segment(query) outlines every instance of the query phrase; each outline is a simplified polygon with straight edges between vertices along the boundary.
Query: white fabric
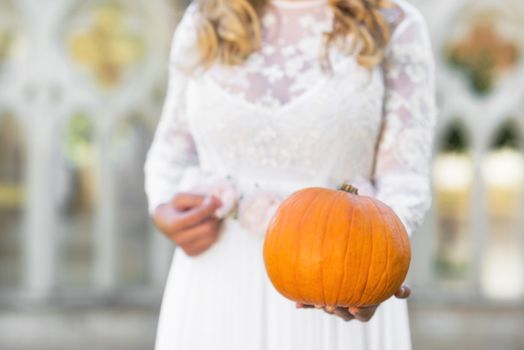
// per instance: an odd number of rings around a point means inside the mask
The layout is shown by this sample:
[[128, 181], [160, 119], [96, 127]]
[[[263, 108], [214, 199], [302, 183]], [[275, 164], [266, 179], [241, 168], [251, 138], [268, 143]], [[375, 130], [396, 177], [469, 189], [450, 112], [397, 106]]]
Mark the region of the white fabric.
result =
[[[202, 255], [190, 258], [180, 249], [176, 251], [165, 290], [158, 328], [156, 349], [222, 349], [227, 350], [286, 349], [410, 349], [410, 341], [406, 302], [393, 298], [383, 303], [370, 323], [348, 322], [316, 310], [296, 310], [293, 303], [278, 294], [267, 279], [262, 260], [263, 228], [270, 210], [266, 208], [298, 189], [309, 186], [335, 187], [347, 181], [360, 188], [360, 193], [378, 198], [394, 209], [412, 235], [420, 225], [431, 201], [429, 169], [436, 113], [434, 83], [434, 66], [426, 24], [418, 11], [404, 0], [395, 0], [401, 11], [389, 10], [386, 14], [394, 29], [384, 64], [376, 67], [370, 72], [357, 64], [356, 60], [332, 47], [330, 54], [334, 75], [327, 75], [321, 70], [318, 59], [323, 31], [329, 30], [332, 13], [324, 0], [274, 0], [262, 19], [263, 37], [260, 51], [253, 53], [244, 64], [232, 68], [215, 63], [209, 71], [199, 70], [189, 74], [183, 68], [195, 60], [195, 24], [199, 15], [194, 2], [189, 6], [173, 38], [168, 92], [162, 116], [145, 165], [150, 214], [159, 204], [169, 201], [177, 192], [191, 189], [180, 185], [192, 183], [186, 179], [197, 170], [223, 187], [211, 193], [225, 193], [239, 201], [244, 210], [221, 212], [223, 219], [219, 241]], [[224, 188], [224, 183], [229, 183], [236, 193]], [[258, 203], [248, 198], [263, 198]], [[199, 189], [211, 188], [205, 183]]]

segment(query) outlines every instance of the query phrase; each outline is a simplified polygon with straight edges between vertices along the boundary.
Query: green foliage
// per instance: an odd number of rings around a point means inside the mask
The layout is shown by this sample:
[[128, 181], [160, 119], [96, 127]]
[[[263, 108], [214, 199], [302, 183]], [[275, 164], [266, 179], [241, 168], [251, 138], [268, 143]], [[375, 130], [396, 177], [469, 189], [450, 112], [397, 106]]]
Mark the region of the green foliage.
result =
[[449, 152], [453, 152], [462, 153], [467, 151], [468, 146], [469, 142], [467, 134], [462, 124], [458, 122], [454, 122], [447, 128], [443, 135], [441, 143], [441, 152], [445, 153]]
[[495, 130], [493, 142], [491, 148], [495, 149], [506, 148], [518, 149], [522, 146], [521, 139], [519, 134], [518, 129], [514, 122], [510, 121], [505, 123], [496, 130]]
[[70, 119], [66, 130], [63, 150], [67, 159], [77, 166], [82, 166], [90, 163], [92, 159], [92, 144], [94, 132], [93, 126], [91, 120], [86, 116], [82, 114], [77, 114]]
[[495, 79], [493, 75], [494, 63], [492, 55], [487, 51], [475, 56], [463, 57], [452, 51], [448, 53], [448, 61], [451, 66], [463, 72], [466, 76], [472, 90], [480, 95], [487, 95], [493, 88]]

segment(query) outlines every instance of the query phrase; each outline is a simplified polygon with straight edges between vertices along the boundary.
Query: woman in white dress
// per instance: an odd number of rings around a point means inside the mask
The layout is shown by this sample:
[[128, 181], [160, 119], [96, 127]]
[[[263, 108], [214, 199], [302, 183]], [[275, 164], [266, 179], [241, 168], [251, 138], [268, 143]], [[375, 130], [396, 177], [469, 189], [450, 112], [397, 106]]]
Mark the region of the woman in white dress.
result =
[[264, 230], [278, 203], [288, 195], [302, 187], [317, 186], [335, 188], [345, 182], [355, 185], [360, 193], [378, 198], [395, 210], [411, 236], [420, 225], [431, 201], [429, 168], [436, 117], [433, 60], [426, 24], [419, 12], [404, 0], [200, 0], [190, 4], [176, 30], [172, 44], [168, 93], [160, 122], [145, 165], [149, 211], [157, 227], [177, 244], [163, 298], [156, 340], [156, 350], [321, 350], [380, 349], [403, 350], [411, 347], [405, 288], [379, 306], [365, 309], [307, 310], [307, 305], [296, 305], [276, 292], [266, 275], [262, 257]]

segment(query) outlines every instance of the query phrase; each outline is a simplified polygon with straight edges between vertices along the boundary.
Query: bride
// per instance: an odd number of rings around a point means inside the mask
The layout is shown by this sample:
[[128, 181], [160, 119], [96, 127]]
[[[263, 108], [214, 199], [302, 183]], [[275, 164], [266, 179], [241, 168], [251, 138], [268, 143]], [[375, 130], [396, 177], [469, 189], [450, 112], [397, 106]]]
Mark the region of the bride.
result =
[[275, 209], [284, 198], [298, 189], [311, 186], [334, 187], [346, 182], [358, 187], [360, 194], [372, 196], [389, 205], [401, 219], [411, 236], [420, 225], [431, 201], [429, 168], [436, 115], [434, 84], [434, 66], [426, 24], [420, 13], [405, 0], [198, 0], [190, 4], [175, 32], [172, 43], [168, 91], [162, 115], [145, 166], [149, 212], [156, 226], [177, 245], [164, 293], [156, 339], [156, 350], [254, 350], [411, 349], [406, 299], [410, 289], [403, 287], [385, 303], [363, 308], [331, 309], [293, 303], [276, 292], [266, 276], [262, 257], [264, 231]]

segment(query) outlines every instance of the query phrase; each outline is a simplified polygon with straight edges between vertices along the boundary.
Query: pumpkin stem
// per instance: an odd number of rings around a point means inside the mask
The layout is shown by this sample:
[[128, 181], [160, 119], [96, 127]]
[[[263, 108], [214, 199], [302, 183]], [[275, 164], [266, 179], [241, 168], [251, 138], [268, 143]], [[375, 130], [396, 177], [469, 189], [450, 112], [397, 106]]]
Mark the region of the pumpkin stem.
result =
[[338, 189], [338, 190], [342, 190], [352, 194], [358, 195], [358, 188], [355, 187], [347, 183], [343, 183]]

